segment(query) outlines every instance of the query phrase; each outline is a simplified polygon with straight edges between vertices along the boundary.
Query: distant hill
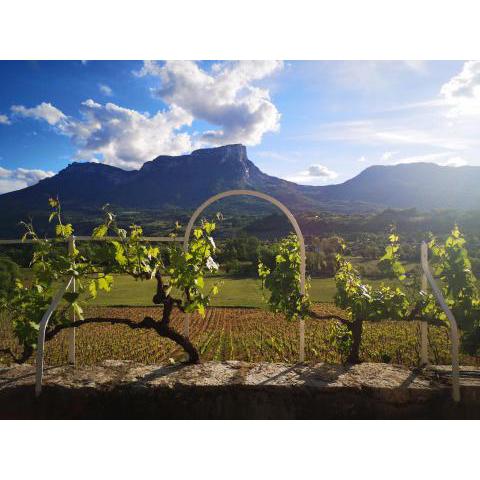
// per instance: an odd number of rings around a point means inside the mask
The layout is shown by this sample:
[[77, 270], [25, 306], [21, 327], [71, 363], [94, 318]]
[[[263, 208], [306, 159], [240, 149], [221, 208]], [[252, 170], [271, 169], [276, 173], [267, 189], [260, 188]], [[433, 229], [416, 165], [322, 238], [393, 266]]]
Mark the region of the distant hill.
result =
[[313, 187], [309, 192], [309, 196], [319, 202], [361, 202], [378, 206], [384, 208], [416, 208], [422, 211], [427, 211], [433, 209], [450, 209], [467, 210], [480, 208], [480, 167], [474, 166], [451, 167], [428, 163], [412, 163], [389, 166], [382, 165], [369, 167], [355, 177], [341, 184], [318, 187]]
[[98, 209], [107, 202], [120, 209], [157, 210], [167, 211], [171, 209], [191, 210], [212, 195], [225, 190], [242, 188], [260, 191], [273, 195], [295, 211], [313, 211], [317, 209], [344, 212], [355, 212], [393, 208], [416, 208], [421, 211], [436, 209], [459, 209], [464, 210], [480, 208], [480, 167], [445, 167], [427, 163], [402, 164], [394, 166], [371, 166], [355, 177], [341, 184], [325, 186], [308, 186], [300, 185], [265, 174], [248, 158], [246, 148], [242, 145], [228, 145], [216, 148], [197, 150], [188, 155], [176, 156], [160, 156], [144, 164], [140, 170], [129, 171], [99, 163], [73, 163], [54, 176], [24, 189], [0, 195], [0, 234], [4, 237], [10, 226], [21, 220], [46, 209], [48, 196], [59, 196], [65, 208], [70, 211], [87, 212]]

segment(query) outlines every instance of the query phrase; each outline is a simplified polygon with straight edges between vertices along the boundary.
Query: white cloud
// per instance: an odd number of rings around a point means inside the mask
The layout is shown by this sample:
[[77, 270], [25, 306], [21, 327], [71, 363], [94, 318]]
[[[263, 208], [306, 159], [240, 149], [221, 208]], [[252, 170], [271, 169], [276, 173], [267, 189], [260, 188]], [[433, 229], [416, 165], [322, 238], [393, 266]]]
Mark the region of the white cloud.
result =
[[366, 162], [366, 157], [362, 155], [363, 156], [359, 157], [357, 161], [362, 163]]
[[466, 122], [460, 125], [455, 125], [455, 128], [445, 120], [429, 112], [429, 114], [411, 116], [406, 120], [391, 119], [361, 120], [327, 123], [319, 126], [314, 133], [301, 136], [296, 138], [323, 141], [344, 141], [355, 144], [374, 146], [388, 146], [392, 147], [415, 146], [433, 147], [442, 149], [459, 151], [480, 145], [477, 129], [474, 124]]
[[443, 166], [459, 167], [468, 165], [468, 162], [464, 159], [463, 158], [458, 156], [454, 156], [439, 164]]
[[309, 176], [313, 177], [317, 177], [334, 178], [337, 174], [323, 165], [318, 164], [309, 166], [307, 171], [308, 175]]
[[382, 153], [381, 160], [383, 162], [387, 162], [393, 157], [396, 152], [389, 151]]
[[[179, 62], [167, 62], [163, 65], [153, 62], [146, 62], [138, 75], [157, 75], [162, 82], [156, 91], [169, 106], [152, 115], [125, 108], [112, 103], [102, 104], [89, 99], [82, 103], [79, 118], [68, 116], [51, 104], [44, 102], [31, 108], [20, 105], [11, 106], [13, 115], [47, 121], [57, 133], [69, 136], [77, 149], [76, 157], [81, 160], [98, 161], [128, 169], [139, 168], [145, 162], [161, 154], [179, 155], [203, 146], [238, 142], [253, 145], [259, 143], [264, 132], [278, 130], [280, 114], [270, 100], [268, 90], [253, 86], [252, 82], [263, 79], [282, 67], [282, 62], [227, 62], [213, 65], [210, 72], [203, 70], [195, 62], [183, 61]], [[204, 120], [220, 128], [190, 135], [180, 130], [191, 125], [195, 118]], [[107, 95], [113, 93], [107, 85], [98, 85], [102, 92]]]
[[79, 120], [72, 120], [67, 133], [72, 136], [73, 143], [79, 148], [77, 156], [82, 159], [89, 160], [96, 158], [101, 160], [105, 163], [125, 168], [139, 168], [144, 162], [152, 159], [160, 154], [167, 154], [176, 155], [192, 150], [191, 137], [186, 133], [177, 132], [182, 126], [190, 125], [193, 119], [191, 115], [180, 108], [173, 106], [168, 110], [158, 112], [152, 116], [118, 106], [112, 103], [108, 103], [104, 105], [89, 100], [83, 103], [83, 118]]
[[105, 84], [99, 84], [98, 86], [101, 93], [106, 96], [110, 97], [113, 96], [113, 92], [112, 88]]
[[440, 93], [447, 104], [452, 108], [450, 112], [450, 116], [467, 115], [480, 115], [480, 61], [469, 61], [464, 63], [463, 67], [461, 72], [453, 77], [446, 83], [442, 87]]
[[21, 189], [34, 184], [43, 179], [54, 175], [54, 172], [37, 169], [29, 169], [19, 168], [12, 170], [10, 170], [0, 167], [0, 194], [6, 193], [15, 190]]
[[427, 63], [424, 61], [381, 61], [338, 61], [329, 63], [329, 73], [333, 82], [338, 85], [349, 90], [369, 92], [377, 92], [380, 90], [392, 89], [392, 86], [401, 84], [402, 78], [406, 75], [411, 75], [412, 73], [416, 75], [425, 74], [427, 70]]
[[11, 123], [7, 115], [1, 114], [0, 115], [0, 124], [8, 125], [11, 124]]
[[306, 170], [299, 172], [295, 175], [288, 177], [287, 180], [297, 183], [304, 184], [316, 184], [323, 183], [328, 180], [332, 180], [338, 176], [336, 172], [323, 165], [319, 164], [314, 164], [309, 166]]
[[139, 168], [144, 162], [152, 159], [160, 154], [181, 154], [191, 150], [192, 146], [190, 136], [185, 133], [177, 132], [182, 126], [190, 125], [193, 119], [190, 115], [179, 107], [173, 106], [168, 110], [158, 112], [153, 116], [133, 110], [124, 108], [112, 103], [101, 104], [89, 99], [82, 103], [80, 118], [68, 117], [55, 107], [49, 104], [42, 104], [33, 108], [26, 108], [22, 106], [12, 107], [16, 114], [45, 120], [56, 129], [57, 133], [69, 136], [77, 149], [76, 157], [81, 160], [98, 161], [128, 169]]
[[248, 145], [258, 145], [264, 134], [279, 130], [280, 114], [270, 98], [269, 90], [252, 85], [257, 81], [264, 79], [284, 67], [280, 61], [249, 61], [227, 62], [214, 64], [209, 72], [203, 69], [196, 63], [191, 61], [168, 61], [161, 65], [156, 62], [145, 62], [143, 67], [136, 75], [152, 75], [158, 77], [161, 85], [154, 91], [162, 100], [187, 112], [197, 119], [204, 120], [219, 128], [211, 131], [205, 132], [200, 136], [199, 144], [211, 144], [242, 143]]
[[22, 117], [30, 117], [36, 119], [42, 119], [51, 125], [56, 125], [65, 120], [66, 120], [65, 114], [51, 104], [46, 102], [44, 102], [32, 108], [27, 108], [21, 105], [13, 105], [10, 110], [15, 114]]

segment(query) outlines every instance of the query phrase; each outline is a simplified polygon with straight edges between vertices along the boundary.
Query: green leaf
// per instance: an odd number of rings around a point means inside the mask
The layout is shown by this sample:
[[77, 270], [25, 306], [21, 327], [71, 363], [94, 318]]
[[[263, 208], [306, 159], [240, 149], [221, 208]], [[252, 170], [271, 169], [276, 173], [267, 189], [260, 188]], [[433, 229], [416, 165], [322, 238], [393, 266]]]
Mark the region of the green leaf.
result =
[[108, 229], [107, 225], [103, 224], [94, 228], [92, 235], [93, 238], [104, 238], [108, 231]]
[[97, 283], [98, 281], [98, 288], [107, 292], [111, 289], [113, 282], [113, 276], [111, 275], [106, 275], [98, 278]]
[[97, 289], [96, 282], [97, 281], [94, 280], [90, 281], [88, 288], [90, 294], [92, 298], [96, 298], [97, 294]]
[[72, 304], [73, 309], [78, 319], [82, 320], [84, 319], [83, 314], [83, 310], [78, 303], [77, 304], [76, 302]]

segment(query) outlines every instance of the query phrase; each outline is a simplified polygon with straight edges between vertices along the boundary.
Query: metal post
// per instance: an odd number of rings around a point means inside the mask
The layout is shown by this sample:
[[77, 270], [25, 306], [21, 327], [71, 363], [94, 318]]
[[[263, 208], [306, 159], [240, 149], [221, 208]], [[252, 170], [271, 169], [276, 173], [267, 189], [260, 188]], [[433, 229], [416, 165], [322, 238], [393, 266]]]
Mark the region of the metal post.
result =
[[[69, 339], [68, 356], [68, 360], [71, 365], [75, 365], [76, 356], [75, 353], [75, 344], [76, 336], [75, 327], [69, 328]], [[75, 245], [75, 240], [74, 236], [70, 236], [68, 240], [68, 253], [71, 257], [74, 253]], [[73, 277], [72, 288], [73, 286], [73, 292], [76, 292], [76, 281]], [[74, 323], [76, 320], [76, 315], [74, 309], [72, 313], [72, 319]]]
[[[300, 292], [303, 298], [305, 294], [306, 270], [306, 256], [304, 239], [302, 234], [299, 235], [297, 230], [297, 235], [299, 239], [300, 249]], [[299, 362], [303, 363], [305, 360], [305, 320], [301, 319], [299, 323]]]
[[[452, 364], [452, 397], [455, 402], [460, 402], [460, 384], [459, 361], [459, 344], [458, 329], [455, 317], [448, 306], [441, 292], [434, 279], [429, 267], [427, 258], [422, 256], [422, 267], [423, 271], [426, 276], [435, 297], [448, 318], [450, 325], [451, 348]], [[426, 243], [423, 241], [422, 248], [426, 248]]]
[[460, 383], [459, 360], [459, 344], [458, 331], [456, 323], [451, 323], [450, 325], [451, 329], [451, 339], [452, 347], [451, 345], [452, 353], [452, 395], [455, 402], [460, 402]]
[[36, 368], [36, 380], [35, 391], [36, 397], [40, 395], [42, 387], [42, 382], [44, 362], [44, 348], [46, 328], [49, 320], [51, 316], [62, 299], [65, 293], [71, 284], [73, 278], [70, 278], [68, 282], [58, 291], [53, 299], [51, 304], [41, 319], [39, 326], [39, 331], [37, 341]]
[[305, 321], [306, 320], [302, 319], [299, 322], [299, 360], [300, 362], [304, 362], [305, 356]]
[[[421, 366], [425, 366], [428, 365], [428, 323], [425, 321], [420, 321], [421, 344], [421, 348], [420, 355]], [[424, 241], [421, 246], [421, 263], [428, 263], [428, 246]], [[422, 271], [421, 288], [423, 292], [427, 292], [428, 284], [426, 274]]]

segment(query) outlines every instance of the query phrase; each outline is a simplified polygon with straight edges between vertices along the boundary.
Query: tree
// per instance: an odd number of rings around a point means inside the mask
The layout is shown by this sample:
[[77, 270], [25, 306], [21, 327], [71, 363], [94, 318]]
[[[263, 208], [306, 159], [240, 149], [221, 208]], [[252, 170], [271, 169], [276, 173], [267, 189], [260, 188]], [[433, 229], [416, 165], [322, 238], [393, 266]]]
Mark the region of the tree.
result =
[[336, 255], [341, 249], [343, 243], [339, 236], [333, 236], [324, 238], [316, 237], [311, 240], [312, 251], [307, 252], [307, 270], [314, 275], [321, 275], [330, 276], [334, 274], [336, 266]]
[[[142, 240], [142, 228], [137, 225], [131, 225], [128, 231], [118, 226], [114, 213], [105, 208], [105, 221], [95, 228], [92, 235], [95, 239], [104, 241], [102, 248], [94, 249], [95, 257], [87, 258], [76, 248], [69, 252], [59, 247], [57, 242], [39, 239], [31, 224], [23, 224], [26, 228], [25, 238], [30, 237], [36, 240], [31, 264], [34, 275], [30, 286], [26, 286], [17, 280], [15, 289], [2, 305], [11, 313], [16, 335], [25, 350], [18, 361], [25, 361], [31, 354], [35, 346], [40, 320], [51, 302], [59, 281], [65, 283], [70, 276], [75, 278], [79, 291], [65, 293], [63, 305], [53, 314], [45, 337], [47, 341], [64, 329], [92, 323], [106, 323], [126, 325], [133, 329], [153, 329], [161, 336], [171, 339], [184, 349], [193, 364], [199, 361], [198, 351], [188, 338], [175, 331], [169, 323], [173, 309], [177, 308], [184, 312], [197, 312], [203, 316], [212, 296], [218, 292], [218, 284], [214, 285], [208, 293], [204, 293], [204, 277], [206, 273], [216, 271], [219, 267], [212, 257], [216, 249], [212, 234], [215, 229], [215, 222], [203, 221], [201, 227], [195, 229], [187, 253], [175, 242], [171, 242], [165, 253], [165, 259], [161, 254], [160, 249]], [[111, 291], [114, 273], [126, 273], [138, 280], [156, 280], [156, 287], [152, 302], [163, 307], [160, 320], [147, 316], [140, 323], [128, 319], [106, 318], [84, 318], [79, 298], [81, 292], [89, 292], [89, 298], [94, 298], [99, 290]], [[63, 224], [60, 203], [57, 199], [49, 199], [52, 210], [50, 221], [56, 221], [55, 231], [58, 240], [65, 240], [75, 233], [72, 224]], [[80, 320], [73, 322], [69, 313], [73, 309]], [[113, 233], [113, 239], [107, 238], [108, 233]]]

